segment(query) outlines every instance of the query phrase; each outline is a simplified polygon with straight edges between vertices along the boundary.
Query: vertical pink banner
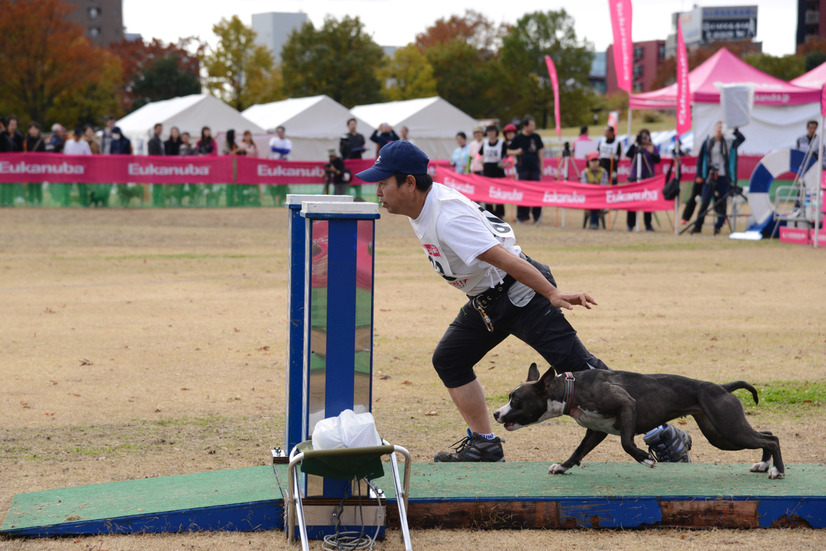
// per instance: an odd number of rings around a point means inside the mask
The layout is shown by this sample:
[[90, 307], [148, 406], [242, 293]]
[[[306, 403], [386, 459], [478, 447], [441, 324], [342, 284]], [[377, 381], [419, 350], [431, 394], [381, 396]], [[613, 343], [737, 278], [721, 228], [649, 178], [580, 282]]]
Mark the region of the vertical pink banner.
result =
[[677, 49], [676, 53], [677, 61], [677, 72], [676, 76], [677, 84], [677, 106], [676, 125], [677, 135], [680, 136], [691, 129], [692, 125], [691, 106], [688, 59], [682, 31], [681, 21], [678, 19], [677, 32]]
[[545, 56], [546, 65], [547, 67], [552, 85], [554, 100], [555, 129], [561, 140], [560, 110], [559, 93], [558, 76], [553, 62], [550, 56]]
[[632, 5], [631, 0], [608, 0], [612, 23], [613, 39], [613, 52], [618, 88], [631, 93], [632, 89], [633, 60], [632, 27]]
[[821, 115], [826, 118], [826, 84], [824, 84], [821, 91]]

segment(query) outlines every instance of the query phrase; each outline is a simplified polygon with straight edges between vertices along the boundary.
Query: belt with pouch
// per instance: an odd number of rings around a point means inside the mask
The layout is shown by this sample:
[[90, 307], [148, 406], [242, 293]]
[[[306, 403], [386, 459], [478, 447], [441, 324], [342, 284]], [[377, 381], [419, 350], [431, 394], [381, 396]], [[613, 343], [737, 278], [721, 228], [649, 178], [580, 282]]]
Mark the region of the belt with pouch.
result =
[[[480, 315], [488, 331], [493, 333], [494, 329], [491, 319], [485, 310], [490, 305], [501, 298], [516, 281], [511, 275], [506, 274], [502, 281], [484, 292], [474, 297], [469, 297], [471, 304]], [[520, 253], [520, 257], [525, 260], [529, 261], [529, 259], [524, 253]]]

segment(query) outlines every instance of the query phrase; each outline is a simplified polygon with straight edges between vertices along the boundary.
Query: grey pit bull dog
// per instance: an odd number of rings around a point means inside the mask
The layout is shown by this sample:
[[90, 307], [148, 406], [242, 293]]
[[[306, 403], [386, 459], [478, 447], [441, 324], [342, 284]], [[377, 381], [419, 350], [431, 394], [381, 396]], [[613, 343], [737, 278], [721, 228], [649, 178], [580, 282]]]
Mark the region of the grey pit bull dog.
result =
[[757, 392], [750, 384], [740, 381], [720, 385], [676, 375], [662, 374], [648, 375], [622, 371], [592, 370], [557, 375], [552, 366], [541, 378], [537, 366], [534, 362], [529, 369], [527, 381], [511, 392], [509, 402], [494, 413], [494, 418], [509, 431], [566, 414], [587, 429], [584, 439], [566, 462], [549, 466], [549, 474], [562, 474], [577, 464], [609, 434], [620, 435], [623, 449], [637, 461], [645, 466], [654, 467], [656, 458], [634, 445], [634, 435], [647, 432], [677, 417], [692, 415], [711, 445], [723, 450], [763, 449], [762, 459], [750, 468], [750, 472], [768, 472], [770, 479], [785, 478], [778, 438], [766, 431], [756, 432], [746, 420], [742, 404], [731, 392], [738, 389], [748, 389], [757, 403]]

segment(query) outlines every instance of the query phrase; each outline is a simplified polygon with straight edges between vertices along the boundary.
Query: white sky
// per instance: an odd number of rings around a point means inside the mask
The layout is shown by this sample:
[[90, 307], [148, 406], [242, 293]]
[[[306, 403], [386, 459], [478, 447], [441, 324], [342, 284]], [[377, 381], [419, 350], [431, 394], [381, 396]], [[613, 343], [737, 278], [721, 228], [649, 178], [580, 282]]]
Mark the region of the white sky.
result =
[[[179, 37], [196, 36], [211, 43], [215, 40], [210, 28], [221, 19], [237, 15], [245, 24], [251, 25], [251, 14], [270, 12], [305, 12], [316, 27], [321, 25], [327, 14], [341, 20], [345, 15], [358, 16], [378, 44], [384, 46], [403, 46], [438, 19], [464, 14], [466, 9], [478, 11], [494, 22], [515, 23], [523, 14], [564, 8], [574, 18], [577, 37], [590, 39], [597, 51], [604, 51], [613, 40], [607, 0], [519, 0], [513, 3], [500, 0], [199, 0], [123, 0], [124, 22], [127, 32], [141, 34], [145, 40], [157, 37], [166, 42], [175, 42]], [[714, 6], [758, 5], [757, 39], [763, 42], [764, 52], [773, 55], [786, 55], [794, 52], [798, 2], [791, 0], [633, 0], [633, 41], [665, 39], [671, 31], [671, 13], [678, 11], [689, 11], [694, 5]]]

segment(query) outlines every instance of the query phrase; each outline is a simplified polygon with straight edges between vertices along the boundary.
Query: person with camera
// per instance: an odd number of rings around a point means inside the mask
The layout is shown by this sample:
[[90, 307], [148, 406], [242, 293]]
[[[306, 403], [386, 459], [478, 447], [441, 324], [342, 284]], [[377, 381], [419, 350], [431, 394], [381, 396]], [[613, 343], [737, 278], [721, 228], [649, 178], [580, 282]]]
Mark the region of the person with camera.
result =
[[[658, 148], [652, 144], [649, 129], [642, 128], [636, 138], [635, 143], [630, 146], [625, 156], [632, 159], [628, 181], [635, 182], [655, 176], [654, 165], [659, 163], [661, 159]], [[637, 220], [637, 215], [636, 211], [628, 211], [627, 216], [627, 228], [629, 232], [634, 230]], [[645, 212], [644, 217], [645, 231], [655, 231], [652, 225], [652, 212]]]
[[714, 130], [714, 135], [709, 137], [704, 143], [705, 153], [698, 158], [698, 166], [697, 173], [701, 175], [704, 181], [700, 211], [691, 234], [700, 233], [704, 222], [705, 216], [713, 198], [714, 202], [713, 207], [717, 214], [717, 220], [714, 226], [714, 235], [718, 235], [726, 219], [727, 204], [726, 200], [732, 183], [736, 184], [737, 148], [745, 141], [745, 137], [736, 127], [730, 136], [723, 135], [723, 121], [717, 121]]
[[347, 182], [345, 179], [346, 169], [343, 161], [334, 147], [328, 150], [329, 162], [325, 163], [324, 168], [326, 175], [326, 179], [324, 189], [326, 195], [328, 192], [331, 181], [333, 185], [333, 193], [336, 195], [347, 195]]

